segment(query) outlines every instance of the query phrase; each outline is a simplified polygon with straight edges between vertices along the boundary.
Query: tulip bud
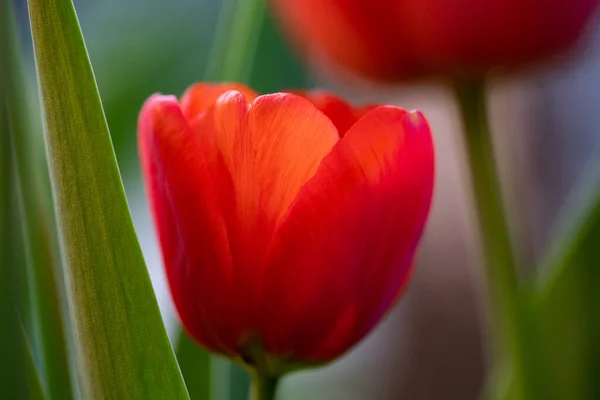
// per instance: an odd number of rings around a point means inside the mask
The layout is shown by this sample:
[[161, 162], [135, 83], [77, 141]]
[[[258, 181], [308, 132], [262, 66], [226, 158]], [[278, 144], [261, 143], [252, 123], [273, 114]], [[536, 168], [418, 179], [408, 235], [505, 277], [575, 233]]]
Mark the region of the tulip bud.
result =
[[496, 67], [515, 69], [559, 54], [571, 48], [578, 41], [599, 0], [381, 0], [375, 1], [353, 0], [270, 0], [283, 27], [305, 53], [315, 54], [329, 59], [355, 73], [375, 80], [388, 81], [401, 80], [430, 75], [470, 76], [480, 75]]

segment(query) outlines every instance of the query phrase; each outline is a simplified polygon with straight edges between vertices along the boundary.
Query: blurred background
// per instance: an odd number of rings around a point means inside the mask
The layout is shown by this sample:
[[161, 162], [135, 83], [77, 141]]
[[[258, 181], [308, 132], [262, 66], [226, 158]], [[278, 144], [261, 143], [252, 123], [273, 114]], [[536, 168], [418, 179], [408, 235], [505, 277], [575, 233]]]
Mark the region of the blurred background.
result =
[[[294, 374], [284, 379], [279, 398], [287, 400], [313, 399], [380, 400], [477, 399], [482, 391], [486, 369], [486, 305], [475, 232], [472, 200], [468, 191], [457, 109], [449, 90], [433, 82], [382, 88], [363, 83], [348, 85], [326, 72], [316, 73], [298, 60], [274, 25], [272, 17], [266, 13], [249, 81], [254, 89], [265, 94], [290, 88], [324, 87], [357, 103], [386, 103], [423, 110], [431, 123], [437, 146], [437, 185], [431, 218], [420, 249], [415, 276], [404, 298], [387, 319], [353, 351], [329, 366], [309, 372]], [[166, 324], [173, 340], [178, 339], [179, 331], [161, 265], [160, 250], [152, 227], [138, 161], [136, 142], [137, 115], [145, 98], [156, 92], [180, 95], [190, 84], [204, 78], [221, 7], [227, 6], [227, 0], [180, 0], [172, 3], [156, 0], [74, 0], [97, 79], [137, 231]], [[516, 246], [526, 265], [533, 265], [546, 248], [553, 233], [555, 218], [588, 165], [600, 155], [600, 26], [596, 17], [578, 51], [570, 60], [497, 80], [490, 93], [493, 127]], [[235, 400], [245, 398], [244, 390], [249, 381], [242, 372], [223, 359], [212, 360], [213, 371], [227, 371], [235, 385], [229, 388], [226, 379], [216, 399]], [[25, 53], [32, 96], [37, 96], [31, 51]], [[25, 1], [18, 1], [18, 12], [26, 27], [27, 15]], [[29, 31], [22, 30], [23, 42], [30, 43]]]

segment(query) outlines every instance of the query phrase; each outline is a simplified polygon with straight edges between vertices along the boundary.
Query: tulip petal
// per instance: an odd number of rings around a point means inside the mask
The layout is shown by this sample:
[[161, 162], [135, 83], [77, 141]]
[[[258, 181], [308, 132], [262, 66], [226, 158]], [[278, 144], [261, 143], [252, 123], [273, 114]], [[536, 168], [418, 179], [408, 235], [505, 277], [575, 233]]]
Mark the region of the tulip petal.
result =
[[175, 97], [155, 95], [145, 103], [139, 118], [139, 148], [153, 215], [161, 242], [166, 272], [173, 299], [183, 324], [190, 334], [210, 349], [227, 354], [234, 340], [223, 333], [229, 330], [222, 326], [228, 320], [222, 315], [222, 310], [228, 308], [223, 303], [229, 296], [231, 265], [225, 222], [218, 195], [223, 191], [216, 188], [214, 182], [227, 182], [227, 177], [214, 161], [217, 146], [200, 146], [199, 136], [191, 131]]
[[[241, 134], [229, 148], [233, 155], [224, 157], [229, 166], [235, 190], [235, 215], [230, 226], [230, 244], [233, 263], [236, 267], [234, 286], [237, 290], [237, 301], [243, 308], [242, 312], [248, 320], [243, 326], [251, 326], [256, 307], [256, 301], [261, 289], [263, 268], [266, 262], [266, 253], [276, 227], [305, 182], [313, 176], [321, 161], [339, 139], [332, 123], [307, 100], [291, 94], [274, 94], [258, 97], [249, 107], [245, 126]], [[219, 101], [228, 101], [222, 97]]]
[[354, 125], [323, 160], [313, 178], [303, 187], [278, 228], [272, 242], [262, 301], [261, 335], [269, 353], [315, 360], [326, 360], [338, 355], [363, 337], [385, 313], [407, 280], [415, 249], [423, 229], [431, 202], [434, 173], [433, 146], [428, 125], [420, 113], [409, 113], [396, 107], [379, 107], [369, 112]]
[[294, 91], [293, 93], [303, 97], [312, 102], [314, 106], [326, 115], [338, 129], [339, 136], [343, 137], [348, 130], [363, 116], [369, 111], [377, 107], [374, 105], [368, 105], [360, 107], [354, 107], [343, 99], [328, 92], [320, 90], [312, 91]]
[[279, 222], [305, 182], [313, 176], [323, 158], [327, 155], [338, 140], [337, 132], [331, 122], [308, 101], [292, 94], [280, 93], [258, 97], [252, 104], [248, 114], [248, 120], [245, 135], [238, 144], [237, 153], [239, 157], [237, 175], [240, 193], [246, 193], [246, 185], [261, 189], [257, 197], [261, 204], [258, 209], [248, 210], [249, 213], [260, 211], [273, 218], [273, 222]]
[[248, 103], [251, 102], [258, 96], [253, 90], [242, 84], [238, 83], [222, 83], [218, 84], [202, 83], [197, 83], [190, 87], [186, 91], [182, 96], [180, 101], [184, 116], [189, 120], [193, 119], [213, 105], [221, 95], [228, 91], [236, 91], [244, 95]]
[[312, 91], [310, 92], [297, 92], [297, 94], [306, 98], [310, 101], [322, 112], [329, 118], [336, 127], [341, 138], [353, 124], [357, 121], [360, 116], [356, 113], [354, 108], [348, 103], [342, 99], [327, 92], [321, 91]]

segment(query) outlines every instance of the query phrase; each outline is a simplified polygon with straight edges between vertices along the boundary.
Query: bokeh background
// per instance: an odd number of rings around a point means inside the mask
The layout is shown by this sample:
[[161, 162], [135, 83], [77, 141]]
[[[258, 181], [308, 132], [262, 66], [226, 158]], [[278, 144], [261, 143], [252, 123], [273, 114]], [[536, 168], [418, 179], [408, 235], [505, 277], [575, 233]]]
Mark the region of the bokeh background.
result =
[[[328, 71], [315, 72], [297, 59], [267, 12], [248, 81], [255, 90], [264, 93], [293, 88], [325, 87], [358, 103], [379, 102], [424, 110], [432, 126], [437, 146], [437, 185], [431, 219], [419, 252], [415, 277], [405, 297], [387, 319], [359, 346], [331, 366], [287, 377], [280, 388], [281, 400], [315, 399], [376, 400], [477, 399], [482, 391], [486, 369], [485, 291], [478, 265], [480, 257], [476, 241], [472, 200], [469, 194], [457, 110], [449, 90], [434, 82], [380, 88], [366, 83], [341, 81]], [[100, 90], [136, 228], [168, 330], [174, 342], [180, 334], [163, 273], [159, 247], [153, 230], [139, 168], [136, 144], [137, 115], [142, 102], [154, 92], [181, 94], [189, 84], [204, 79], [221, 8], [230, 6], [227, 0], [182, 0], [167, 2], [156, 0], [74, 0]], [[490, 93], [493, 127], [518, 255], [532, 266], [553, 236], [555, 218], [589, 164], [600, 157], [600, 25], [596, 17], [579, 49], [567, 60], [496, 80]], [[244, 373], [225, 360], [214, 358], [211, 366], [220, 391], [213, 398], [227, 400], [244, 399], [248, 380]], [[36, 96], [33, 61], [29, 50], [27, 67], [32, 96]], [[18, 1], [18, 13], [27, 22], [26, 2]], [[29, 31], [22, 30], [23, 42], [30, 43]], [[32, 111], [32, 119], [40, 114]]]

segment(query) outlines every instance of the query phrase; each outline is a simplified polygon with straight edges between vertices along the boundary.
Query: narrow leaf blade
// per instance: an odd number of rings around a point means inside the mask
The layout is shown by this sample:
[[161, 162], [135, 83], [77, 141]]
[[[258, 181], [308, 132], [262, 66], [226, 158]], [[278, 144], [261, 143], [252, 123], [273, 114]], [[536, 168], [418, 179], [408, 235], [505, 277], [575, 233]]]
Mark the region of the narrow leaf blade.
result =
[[34, 167], [37, 155], [31, 141], [38, 138], [32, 132], [38, 134], [41, 141], [41, 127], [32, 130], [31, 117], [28, 113], [28, 91], [26, 87], [16, 26], [16, 18], [11, 1], [2, 1], [0, 8], [0, 24], [3, 53], [0, 78], [6, 98], [6, 105], [11, 134], [16, 181], [25, 254], [26, 271], [29, 276], [30, 319], [37, 329], [30, 336], [37, 352], [49, 399], [54, 400], [68, 400], [73, 398], [64, 324], [63, 310], [67, 308], [60, 302], [63, 286], [59, 285], [60, 267], [57, 262], [56, 244], [53, 240], [51, 218], [52, 214], [44, 196], [38, 195], [45, 190], [41, 182], [47, 182], [48, 176], [41, 176], [40, 171]]
[[23, 370], [25, 374], [25, 380], [24, 387], [27, 400], [45, 400], [47, 397], [43, 389], [34, 360], [30, 344], [25, 333], [24, 329], [20, 329], [19, 341], [16, 346], [22, 359], [23, 365]]
[[29, 0], [28, 4], [39, 84], [44, 109], [46, 142], [69, 293], [70, 307], [77, 337], [78, 365], [82, 379], [82, 390], [84, 398], [113, 399], [187, 399], [188, 395], [167, 336], [133, 227], [106, 122], [89, 59], [71, 0]]
[[543, 267], [544, 276], [538, 287], [540, 296], [539, 306], [552, 375], [549, 379], [553, 382], [553, 389], [558, 399], [566, 396], [573, 399], [585, 399], [600, 397], [600, 382], [596, 379], [600, 372], [600, 287], [600, 252], [598, 248], [600, 241], [600, 162], [596, 162], [594, 168], [590, 170], [594, 175], [583, 180], [582, 184], [564, 215], [561, 230], [563, 234], [552, 248]]
[[[26, 294], [22, 282], [23, 278], [22, 263], [22, 247], [18, 235], [14, 234], [19, 231], [19, 222], [14, 211], [16, 207], [16, 189], [14, 165], [12, 157], [11, 129], [4, 94], [4, 88], [0, 81], [0, 322], [2, 327], [0, 331], [0, 397], [10, 399], [29, 399], [34, 400], [43, 399], [43, 394], [38, 376], [35, 368], [32, 354], [26, 344], [22, 323], [18, 312], [22, 310], [23, 299]], [[5, 48], [0, 48], [4, 54]]]

